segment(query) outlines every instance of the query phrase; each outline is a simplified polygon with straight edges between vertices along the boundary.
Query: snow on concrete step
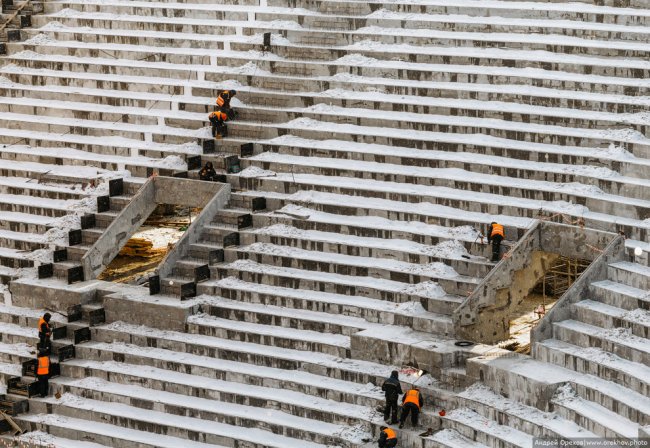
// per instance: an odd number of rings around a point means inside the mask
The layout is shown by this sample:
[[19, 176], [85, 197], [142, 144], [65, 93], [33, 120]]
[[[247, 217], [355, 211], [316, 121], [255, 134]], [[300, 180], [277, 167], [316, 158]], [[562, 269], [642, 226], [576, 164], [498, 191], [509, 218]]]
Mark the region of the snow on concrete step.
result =
[[[146, 425], [150, 425], [154, 430], [186, 438], [196, 433], [201, 434], [200, 439], [208, 443], [226, 443], [230, 445], [235, 441], [246, 442], [255, 447], [271, 447], [284, 448], [293, 447], [310, 448], [322, 447], [324, 444], [288, 437], [256, 428], [247, 428], [243, 432], [241, 427], [189, 417], [170, 414], [153, 410], [143, 413], [141, 409], [127, 405], [87, 399], [66, 393], [58, 400], [53, 397], [40, 400], [52, 406], [55, 413], [74, 414], [81, 413], [94, 421], [111, 421], [118, 422], [126, 427]], [[311, 421], [312, 429], [319, 425], [315, 422]], [[351, 446], [349, 442], [343, 446]]]
[[542, 411], [534, 407], [528, 406], [506, 398], [484, 385], [477, 383], [457, 395], [467, 407], [473, 409], [482, 415], [498, 422], [503, 425], [509, 426], [528, 434], [539, 437], [584, 438], [595, 437], [595, 434], [588, 431], [573, 422], [565, 420], [556, 414]]
[[613, 263], [608, 266], [608, 275], [609, 279], [615, 281], [637, 288], [646, 290], [650, 290], [650, 267], [635, 263], [622, 261], [620, 262]]
[[645, 309], [650, 309], [650, 294], [645, 290], [637, 288], [621, 283], [608, 280], [602, 280], [604, 281], [594, 282], [590, 285], [595, 289], [595, 294], [598, 299], [604, 303], [611, 306], [621, 308], [630, 311], [638, 308]]
[[[297, 289], [245, 281], [234, 277], [227, 277], [219, 280], [204, 282], [206, 289], [211, 289], [216, 294], [240, 301], [244, 300], [265, 305], [271, 305], [282, 306], [297, 310], [310, 310], [332, 314], [344, 318], [348, 317], [361, 318], [370, 322], [385, 324], [405, 323], [419, 317], [426, 318], [426, 312], [415, 302], [409, 301], [403, 303], [371, 298], [359, 295], [350, 295], [314, 290]], [[436, 296], [435, 291], [440, 291], [436, 284], [419, 284], [403, 292], [418, 297], [426, 297], [428, 288], [432, 291], [431, 296], [431, 301], [444, 300], [459, 305], [462, 301], [461, 297], [441, 296]]]
[[256, 344], [200, 335], [161, 330], [119, 322], [93, 327], [95, 341], [121, 341], [127, 343], [135, 343], [142, 342], [142, 346], [148, 346], [147, 341], [155, 339], [159, 348], [169, 348], [177, 351], [201, 354], [219, 359], [236, 354], [240, 358], [257, 365], [265, 365], [264, 362], [280, 363], [286, 368], [302, 368], [313, 373], [334, 374], [333, 369], [343, 376], [353, 378], [373, 378], [389, 368], [370, 362], [346, 359], [335, 356], [314, 352], [308, 352], [277, 347], [269, 347]]
[[[289, 306], [278, 306], [266, 304], [261, 304], [239, 300], [232, 300], [221, 297], [214, 297], [210, 304], [203, 307], [206, 313], [216, 316], [240, 321], [262, 323], [294, 328], [309, 329], [323, 333], [330, 333], [350, 335], [360, 330], [370, 328], [373, 324], [362, 318], [347, 316], [340, 313], [332, 314], [325, 312], [299, 309]], [[236, 285], [246, 285], [246, 283], [233, 278], [227, 278], [217, 283]], [[382, 300], [380, 303], [385, 304]]]
[[[467, 251], [456, 238], [433, 246], [404, 239], [392, 238], [364, 237], [355, 235], [313, 230], [304, 230], [293, 226], [278, 224], [255, 229], [250, 233], [291, 238], [298, 238], [302, 240], [344, 244], [348, 246], [363, 247], [374, 249], [384, 249], [390, 251], [404, 252], [448, 259], [468, 259], [467, 257], [478, 263], [485, 260], [485, 257], [471, 257]], [[457, 229], [446, 229], [450, 235]], [[394, 226], [398, 227], [399, 223], [393, 222]], [[360, 219], [355, 217], [358, 224]], [[275, 215], [282, 212], [278, 211]]]
[[[598, 377], [593, 375], [580, 373], [573, 370], [536, 359], [536, 345], [533, 345], [533, 358], [527, 356], [491, 357], [483, 357], [472, 358], [468, 363], [468, 370], [479, 368], [487, 364], [498, 373], [498, 377], [494, 379], [495, 383], [489, 385], [496, 389], [507, 391], [510, 397], [533, 405], [540, 401], [535, 391], [547, 393], [549, 389], [555, 389], [565, 383], [570, 383], [580, 397], [595, 402], [611, 411], [615, 412], [632, 421], [643, 422], [650, 413], [650, 402], [649, 398], [621, 385]], [[486, 377], [486, 382], [493, 379]]]
[[633, 334], [642, 338], [650, 338], [650, 310], [640, 309], [635, 309], [630, 311], [591, 300], [584, 300], [573, 304], [576, 315], [576, 319], [592, 325], [604, 328], [630, 328]]
[[[58, 159], [64, 163], [76, 167], [83, 165], [115, 166], [114, 171], [123, 171], [125, 166], [140, 166], [156, 168], [183, 169], [187, 169], [187, 164], [177, 157], [171, 156], [162, 160], [148, 157], [138, 156], [123, 157], [103, 155], [71, 148], [43, 147], [19, 146], [3, 148], [2, 157], [23, 161], [29, 160], [33, 161]], [[102, 93], [106, 93], [106, 90], [101, 90]]]
[[[381, 211], [386, 210], [391, 217], [393, 211], [398, 217], [416, 213], [432, 218], [461, 220], [468, 223], [489, 225], [493, 220], [499, 220], [509, 227], [514, 227], [523, 229], [528, 228], [533, 224], [534, 220], [530, 218], [470, 211], [444, 205], [427, 202], [406, 203], [401, 201], [395, 200], [316, 191], [303, 191], [292, 194], [273, 193], [268, 196], [275, 198], [280, 198], [291, 203], [276, 213], [288, 212], [293, 215], [297, 215], [304, 219], [309, 219], [313, 215], [315, 220], [322, 219], [342, 224], [353, 223], [360, 218], [371, 227], [378, 225], [390, 226], [391, 219], [386, 216], [382, 216]], [[462, 237], [475, 239], [478, 234], [475, 229], [466, 228], [456, 229], [430, 223], [437, 223], [436, 219], [420, 219], [407, 222], [409, 226], [417, 227], [422, 232], [426, 229], [437, 232], [446, 229], [451, 236], [457, 234]], [[369, 216], [348, 216], [314, 210], [315, 204], [325, 204], [330, 209], [337, 205], [353, 207], [359, 215], [365, 210], [373, 211]]]
[[47, 433], [42, 431], [31, 431], [15, 437], [17, 440], [29, 444], [33, 444], [37, 446], [46, 446], [49, 448], [106, 448], [107, 446], [92, 442], [82, 441], [59, 437]]
[[337, 356], [345, 357], [349, 355], [350, 337], [342, 335], [282, 327], [225, 319], [203, 314], [190, 316], [187, 320], [189, 333], [213, 336], [279, 347], [283, 347], [301, 350], [321, 352]]
[[[549, 194], [559, 197], [584, 197], [588, 201], [596, 199], [603, 202], [630, 201], [634, 202], [634, 198], [622, 199], [620, 195], [607, 193], [594, 185], [592, 180], [589, 184], [576, 183], [561, 183], [543, 180], [528, 179], [524, 180], [517, 177], [499, 175], [495, 173], [479, 173], [473, 166], [468, 169], [416, 167], [384, 162], [339, 160], [333, 158], [297, 156], [267, 152], [247, 159], [245, 163], [268, 168], [273, 171], [290, 171], [288, 167], [292, 167], [295, 173], [318, 175], [322, 173], [330, 173], [334, 175], [359, 178], [363, 172], [363, 178], [406, 183], [427, 184], [438, 186], [456, 186], [475, 185], [472, 190], [487, 193], [501, 189], [508, 191], [512, 197], [534, 197], [547, 198]], [[649, 187], [650, 183], [632, 180], [640, 191]], [[532, 168], [536, 171], [542, 167]], [[592, 206], [596, 212], [598, 208]]]
[[[180, 447], [195, 448], [226, 448], [226, 445], [208, 444], [155, 433], [127, 428], [122, 425], [116, 425], [66, 416], [54, 413], [46, 414], [22, 414], [16, 417], [17, 421], [28, 425], [33, 429], [39, 430], [58, 437], [76, 440], [83, 439], [92, 443], [108, 446], [120, 446], [126, 448], [176, 448]], [[86, 448], [86, 446], [81, 445], [77, 448]]]
[[[113, 361], [119, 359], [128, 364], [143, 365], [171, 371], [181, 371], [198, 377], [219, 378], [226, 381], [294, 391], [342, 402], [376, 406], [383, 395], [379, 389], [368, 383], [357, 383], [311, 372], [264, 366], [179, 352], [160, 348], [144, 347], [116, 342], [109, 343], [97, 342], [88, 342], [77, 347], [79, 356], [86, 360], [96, 360], [101, 363]], [[390, 376], [391, 368], [381, 366], [374, 372], [377, 378]]]
[[446, 416], [442, 418], [442, 423], [443, 427], [454, 429], [461, 434], [478, 442], [494, 447], [525, 447], [532, 446], [532, 436], [515, 429], [499, 424], [492, 420], [486, 418], [474, 411], [468, 408], [459, 408], [447, 412]]
[[[257, 274], [265, 274], [290, 278], [308, 280], [318, 282], [325, 282], [334, 285], [351, 286], [371, 290], [376, 290], [378, 289], [398, 294], [407, 294], [413, 289], [413, 285], [386, 279], [345, 275], [324, 272], [320, 272], [291, 268], [283, 268], [271, 265], [257, 263], [251, 260], [239, 260], [222, 266], [226, 269], [240, 272], [244, 271]], [[214, 284], [211, 282], [205, 282], [205, 284]], [[370, 294], [358, 294], [361, 295], [370, 296]], [[434, 298], [440, 294], [433, 295]]]
[[[379, 278], [386, 278], [380, 271], [402, 273], [411, 275], [443, 279], [451, 279], [470, 284], [478, 284], [480, 280], [474, 277], [459, 275], [452, 267], [440, 262], [435, 262], [424, 264], [412, 263], [380, 258], [373, 258], [335, 253], [328, 253], [266, 243], [254, 243], [247, 246], [241, 246], [235, 249], [239, 252], [292, 258], [298, 260], [312, 261], [318, 263], [328, 263], [332, 266], [353, 267], [362, 270], [367, 269], [367, 275]], [[338, 270], [333, 268], [333, 273]]]
[[590, 430], [602, 437], [612, 437], [635, 438], [638, 436], [639, 425], [612, 411], [592, 401], [589, 401], [579, 396], [569, 384], [559, 388], [551, 403], [554, 408], [562, 415], [566, 418], [573, 418], [577, 424]]
[[[281, 382], [273, 386], [264, 386], [212, 378], [148, 366], [111, 361], [100, 362], [89, 360], [74, 359], [66, 361], [63, 368], [66, 375], [72, 373], [77, 377], [89, 374], [115, 383], [138, 384], [151, 388], [178, 392], [185, 391], [185, 395], [200, 397], [218, 401], [242, 403], [246, 402], [253, 406], [277, 409], [280, 402], [282, 409], [294, 409], [307, 415], [311, 412], [322, 412], [334, 415], [334, 420], [347, 421], [348, 419], [369, 420], [375, 415], [371, 406], [359, 405], [295, 391], [281, 386]], [[368, 390], [366, 398], [370, 404], [375, 397], [379, 401], [380, 392]], [[362, 392], [356, 384], [349, 383], [348, 394], [354, 395]], [[333, 386], [335, 381], [328, 378], [323, 387]], [[342, 394], [347, 389], [339, 387]], [[344, 386], [345, 382], [340, 382], [340, 386]]]
[[554, 338], [589, 349], [595, 347], [614, 354], [632, 362], [650, 366], [650, 346], [648, 339], [639, 337], [632, 334], [630, 329], [618, 328], [605, 329], [574, 320], [567, 320], [553, 323]]
[[318, 421], [294, 415], [278, 410], [251, 406], [183, 395], [176, 393], [145, 388], [138, 385], [117, 384], [97, 378], [90, 377], [81, 379], [72, 379], [60, 378], [53, 382], [75, 395], [90, 397], [99, 402], [103, 402], [109, 405], [116, 402], [136, 408], [144, 408], [148, 411], [163, 414], [170, 414], [172, 409], [183, 410], [178, 414], [183, 419], [195, 415], [200, 416], [192, 419], [192, 421], [203, 420], [207, 423], [213, 421], [223, 423], [227, 420], [238, 427], [245, 427], [247, 432], [253, 428], [267, 428], [273, 432], [288, 437], [301, 437], [306, 441], [324, 443], [353, 442], [344, 435], [349, 426]]
[[[288, 134], [261, 142], [265, 146], [269, 146], [277, 153], [298, 155], [306, 153], [315, 155], [326, 154], [342, 159], [371, 161], [378, 160], [412, 166], [415, 160], [421, 166], [440, 166], [441, 162], [454, 166], [461, 167], [468, 163], [486, 165], [481, 171], [516, 169], [521, 170], [541, 170], [560, 175], [570, 175], [600, 178], [615, 181], [635, 182], [633, 178], [621, 176], [621, 174], [641, 174], [631, 167], [638, 164], [640, 169], [645, 168], [650, 162], [644, 159], [636, 159], [624, 158], [622, 153], [617, 155], [614, 151], [575, 148], [569, 149], [563, 146], [533, 146], [525, 147], [509, 146], [507, 153], [498, 155], [489, 150], [484, 153], [446, 151], [442, 149], [429, 149], [425, 150], [394, 145], [387, 145], [331, 140], [312, 140]], [[616, 171], [600, 166], [593, 166], [593, 160], [579, 167], [567, 162], [584, 157], [594, 157], [597, 153], [599, 161], [609, 167], [613, 166], [613, 160], [620, 161]], [[519, 154], [519, 159], [514, 159], [507, 154]], [[341, 90], [346, 96], [349, 91]], [[549, 161], [542, 161], [548, 157]]]
[[569, 368], [572, 368], [578, 372], [587, 373], [597, 375], [601, 378], [615, 382], [645, 395], [649, 395], [650, 373], [650, 367], [643, 364], [630, 361], [596, 347], [585, 348], [555, 339], [550, 339], [537, 343], [537, 358]]
[[457, 431], [453, 429], [444, 429], [437, 432], [432, 436], [427, 439], [434, 441], [437, 447], [452, 448], [487, 448], [487, 445], [472, 440], [462, 435]]

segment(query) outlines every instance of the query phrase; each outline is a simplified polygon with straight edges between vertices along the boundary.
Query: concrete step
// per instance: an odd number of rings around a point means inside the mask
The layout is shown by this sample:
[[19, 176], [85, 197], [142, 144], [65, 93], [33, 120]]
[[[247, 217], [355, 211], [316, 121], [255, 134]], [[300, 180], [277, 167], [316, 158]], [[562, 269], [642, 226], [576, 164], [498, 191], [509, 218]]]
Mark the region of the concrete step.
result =
[[[647, 397], [616, 383], [588, 374], [581, 374], [569, 369], [535, 359], [536, 355], [536, 344], [533, 348], [533, 357], [514, 356], [504, 357], [494, 357], [488, 356], [471, 358], [467, 363], [468, 375], [478, 379], [482, 370], [485, 383], [490, 387], [508, 394], [510, 398], [532, 406], [537, 406], [541, 394], [551, 395], [561, 387], [569, 383], [575, 394], [590, 405], [595, 405], [636, 424], [646, 424], [650, 408], [650, 401]], [[584, 428], [602, 436], [601, 433], [575, 419], [576, 415], [569, 413], [560, 415], [568, 420], [572, 420]], [[489, 362], [491, 374], [487, 377], [484, 369]], [[530, 395], [529, 390], [536, 390]]]
[[545, 412], [533, 407], [522, 404], [504, 397], [496, 393], [491, 389], [484, 385], [476, 383], [458, 395], [460, 406], [471, 409], [488, 419], [530, 435], [541, 438], [562, 438], [571, 439], [597, 437], [596, 435], [586, 430], [575, 423], [564, 419], [553, 413]]
[[[116, 360], [120, 365], [124, 363], [147, 366], [166, 371], [179, 372], [198, 377], [202, 382], [204, 378], [213, 378], [245, 385], [250, 384], [277, 389], [284, 389], [295, 392], [364, 406], [377, 406], [383, 400], [380, 390], [366, 383], [357, 383], [305, 371], [284, 369], [267, 366], [252, 366], [246, 363], [223, 359], [216, 360], [210, 357], [178, 352], [162, 348], [130, 346], [117, 343], [90, 342], [79, 346], [79, 359], [104, 363]], [[376, 375], [391, 374], [382, 367]]]
[[640, 264], [629, 262], [616, 262], [618, 263], [613, 263], [608, 266], [608, 278], [613, 281], [637, 288], [645, 290], [650, 290], [650, 267], [640, 265]]
[[574, 370], [581, 373], [596, 375], [603, 379], [611, 381], [644, 395], [648, 395], [648, 378], [650, 378], [650, 367], [639, 363], [630, 361], [596, 347], [585, 348], [555, 339], [549, 339], [536, 344], [536, 358], [551, 363]]
[[[427, 14], [460, 14], [472, 17], [487, 17], [496, 16], [506, 18], [564, 19], [578, 22], [585, 21], [593, 23], [617, 23], [629, 25], [638, 24], [634, 19], [635, 9], [609, 7], [611, 2], [604, 2], [605, 6], [598, 6], [589, 2], [562, 3], [550, 2], [545, 8], [537, 7], [536, 3], [513, 1], [500, 1], [485, 5], [467, 4], [463, 2], [428, 2], [424, 4], [411, 4], [407, 2], [399, 2], [381, 1], [377, 3], [384, 11]], [[366, 2], [358, 1], [347, 1], [343, 2], [336, 0], [318, 2], [311, 0], [296, 0], [289, 3], [289, 7], [299, 7], [323, 13], [336, 13], [348, 15], [369, 14], [373, 11]], [[280, 0], [269, 0], [266, 5], [278, 7], [287, 5]]]
[[573, 305], [576, 315], [575, 319], [591, 325], [603, 328], [621, 328], [630, 329], [633, 334], [641, 338], [648, 338], [650, 335], [650, 326], [648, 323], [649, 310], [637, 309], [630, 311], [589, 300], [583, 300]]
[[235, 360], [259, 366], [268, 366], [282, 368], [290, 370], [299, 369], [324, 375], [327, 370], [331, 376], [352, 381], [374, 382], [381, 380], [375, 376], [380, 372], [370, 374], [368, 369], [380, 367], [376, 364], [360, 361], [355, 361], [343, 366], [338, 362], [338, 357], [321, 353], [274, 347], [269, 347], [252, 343], [229, 340], [222, 338], [168, 331], [155, 330], [119, 322], [92, 328], [93, 341], [110, 343], [115, 342], [120, 342], [142, 346], [155, 346], [159, 348], [168, 348], [181, 353], [189, 353], [212, 358]]
[[[85, 360], [70, 360], [63, 365], [63, 373], [79, 379], [85, 378], [90, 374], [95, 378], [119, 384], [138, 384], [153, 391], [164, 390], [187, 396], [212, 400], [225, 403], [236, 403], [256, 408], [281, 410], [290, 414], [305, 418], [311, 418], [335, 424], [357, 425], [367, 420], [370, 416], [369, 407], [345, 403], [285, 389], [279, 395], [276, 387], [267, 387], [209, 378], [205, 377], [151, 367], [142, 368], [141, 366], [122, 363], [100, 362]], [[350, 394], [354, 393], [354, 389], [350, 389]]]
[[605, 280], [590, 284], [594, 290], [595, 297], [600, 301], [610, 306], [619, 308], [630, 311], [638, 309], [650, 310], [650, 298], [647, 297], [647, 291], [639, 288], [632, 287], [622, 283], [614, 282], [610, 280]]
[[402, 262], [395, 260], [319, 252], [263, 243], [256, 243], [249, 246], [243, 246], [225, 250], [225, 262], [232, 264], [241, 261], [251, 260], [259, 264], [266, 264], [307, 271], [370, 279], [385, 280], [398, 283], [413, 284], [433, 281], [438, 283], [448, 294], [463, 295], [472, 290], [480, 283], [480, 278], [470, 276], [460, 275], [447, 265], [440, 262], [421, 264]]
[[63, 437], [58, 437], [40, 430], [36, 430], [34, 431], [30, 431], [21, 435], [16, 437], [16, 440], [20, 443], [26, 443], [28, 447], [31, 445], [46, 444], [46, 446], [53, 448], [107, 448], [107, 446], [92, 442], [75, 440]]
[[[31, 431], [42, 431], [52, 435], [77, 441], [81, 440], [105, 446], [120, 446], [126, 448], [175, 448], [181, 446], [191, 448], [225, 448], [226, 445], [207, 444], [162, 434], [157, 434], [142, 430], [127, 428], [120, 424], [110, 424], [103, 422], [91, 421], [81, 418], [77, 418], [55, 413], [31, 413], [21, 415], [16, 418], [19, 424]], [[76, 445], [65, 445], [65, 447], [76, 448]], [[82, 444], [79, 448], [87, 448]]]
[[276, 172], [290, 172], [318, 176], [337, 176], [347, 178], [361, 178], [384, 182], [427, 185], [524, 198], [536, 198], [540, 200], [548, 200], [555, 195], [563, 200], [592, 204], [594, 211], [608, 212], [607, 205], [593, 204], [598, 191], [598, 202], [613, 202], [625, 195], [640, 201], [644, 200], [650, 192], [650, 183], [632, 178], [617, 185], [606, 186], [604, 191], [595, 185], [607, 184], [586, 178], [583, 190], [565, 188], [558, 190], [558, 183], [565, 183], [547, 179], [535, 180], [536, 175], [529, 176], [526, 185], [522, 184], [520, 179], [526, 175], [519, 172], [509, 172], [502, 175], [494, 174], [484, 174], [472, 166], [468, 169], [466, 163], [462, 169], [417, 167], [393, 164], [386, 161], [378, 162], [351, 161], [319, 157], [307, 157], [270, 153], [264, 153], [241, 161], [244, 167], [255, 167]]
[[650, 346], [648, 346], [647, 339], [632, 335], [630, 329], [605, 329], [573, 320], [567, 320], [554, 323], [554, 338], [569, 343], [588, 349], [593, 348], [598, 348], [602, 350], [634, 363], [638, 363], [646, 366], [650, 366]]
[[[182, 435], [181, 427], [177, 426], [180, 422], [197, 427], [204, 422], [214, 423], [218, 426], [229, 425], [234, 428], [246, 428], [245, 432], [253, 432], [262, 428], [268, 431], [271, 441], [276, 435], [292, 439], [299, 439], [310, 445], [314, 443], [321, 444], [340, 444], [344, 446], [352, 446], [345, 437], [337, 436], [346, 426], [323, 422], [316, 423], [312, 420], [296, 416], [277, 410], [256, 408], [235, 403], [216, 402], [206, 398], [190, 397], [173, 392], [157, 391], [155, 400], [151, 398], [152, 390], [136, 385], [119, 385], [96, 378], [91, 378], [78, 380], [61, 378], [53, 382], [58, 390], [65, 393], [60, 400], [53, 400], [56, 405], [66, 404], [66, 399], [78, 401], [82, 397], [98, 404], [103, 403], [107, 409], [119, 403], [128, 414], [134, 417], [138, 410], [146, 409], [148, 416], [156, 415], [167, 421], [172, 414], [177, 423], [168, 422], [163, 428], [157, 428], [154, 424], [152, 432]], [[225, 441], [234, 437], [221, 434]], [[93, 410], [98, 409], [93, 407], [84, 409]]]
[[[374, 323], [400, 325], [422, 329], [433, 328], [440, 317], [432, 313], [428, 314], [417, 306], [417, 302], [409, 301], [401, 304], [382, 299], [375, 299], [360, 295], [350, 295], [270, 285], [253, 282], [249, 282], [233, 277], [229, 277], [216, 281], [209, 281], [199, 285], [199, 292], [231, 299], [235, 301], [255, 304], [286, 307], [292, 310], [306, 310], [326, 313], [335, 316], [342, 315], [361, 319]], [[457, 307], [461, 302], [461, 298], [450, 296], [429, 299], [429, 309], [441, 309]]]
[[[234, 277], [245, 282], [255, 283], [291, 289], [303, 289], [347, 296], [357, 296], [370, 299], [389, 301], [398, 304], [411, 303], [403, 306], [409, 308], [413, 306], [414, 295], [418, 297], [422, 306], [428, 311], [434, 313], [441, 313], [453, 303], [460, 304], [462, 296], [447, 295], [435, 282], [422, 282], [414, 285], [385, 279], [345, 275], [290, 268], [279, 268], [275, 266], [256, 263], [250, 260], [240, 260], [233, 263], [222, 265], [217, 268], [218, 278]], [[206, 287], [210, 287], [213, 283], [207, 283]]]
[[600, 405], [596, 402], [587, 400], [578, 395], [574, 389], [569, 385], [564, 385], [558, 392], [551, 402], [552, 409], [565, 418], [572, 420], [577, 424], [601, 437], [612, 437], [635, 438], [638, 436], [638, 431], [639, 425], [620, 415], [620, 413], [614, 412]]
[[487, 445], [475, 441], [462, 435], [457, 431], [453, 429], [443, 429], [436, 432], [430, 439], [433, 447], [438, 448], [486, 448]]
[[529, 446], [532, 444], [532, 437], [527, 434], [484, 417], [473, 410], [466, 408], [460, 408], [449, 411], [442, 420], [442, 427], [452, 429], [470, 439], [494, 448], [511, 448]]
[[350, 340], [348, 336], [331, 334], [324, 334], [308, 330], [296, 329], [236, 321], [205, 315], [195, 315], [188, 318], [188, 333], [197, 334], [258, 344], [300, 350], [320, 352], [344, 358], [350, 358]]
[[471, 257], [461, 242], [457, 240], [450, 240], [445, 244], [438, 246], [421, 245], [405, 239], [388, 240], [383, 238], [370, 238], [331, 232], [313, 231], [304, 231], [295, 227], [279, 224], [256, 229], [252, 231], [240, 231], [240, 243], [245, 246], [254, 246], [258, 244], [293, 247], [311, 251], [317, 251], [361, 257], [381, 258], [416, 264], [424, 264], [438, 262], [443, 262], [462, 275], [480, 277], [484, 277], [494, 266], [484, 258]]
[[278, 306], [215, 297], [210, 303], [202, 307], [205, 313], [212, 316], [233, 321], [279, 326], [280, 327], [314, 331], [315, 332], [349, 336], [373, 325], [364, 319], [337, 314]]

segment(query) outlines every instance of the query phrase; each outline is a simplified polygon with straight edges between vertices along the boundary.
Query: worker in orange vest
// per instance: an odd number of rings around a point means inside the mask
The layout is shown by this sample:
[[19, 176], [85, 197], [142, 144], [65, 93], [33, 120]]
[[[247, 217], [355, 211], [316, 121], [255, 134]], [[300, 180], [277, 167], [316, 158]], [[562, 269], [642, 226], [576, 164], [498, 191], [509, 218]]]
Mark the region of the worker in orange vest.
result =
[[48, 383], [50, 372], [50, 365], [49, 350], [39, 349], [39, 355], [37, 359], [37, 366], [36, 373], [38, 381], [38, 389], [40, 396], [44, 398], [48, 395], [49, 389], [49, 383]]
[[392, 448], [396, 447], [397, 443], [397, 435], [395, 430], [386, 426], [382, 426], [380, 431], [380, 436], [378, 442], [378, 448]]
[[423, 398], [418, 388], [414, 386], [404, 394], [402, 401], [402, 410], [399, 428], [403, 428], [406, 420], [410, 413], [411, 416], [411, 422], [413, 427], [418, 426], [418, 419], [420, 411], [423, 405]]
[[238, 93], [234, 90], [219, 90], [216, 100], [216, 102], [218, 109], [226, 113], [231, 120], [235, 119], [236, 113], [232, 108], [230, 104], [231, 99]]
[[225, 123], [228, 119], [227, 113], [219, 109], [209, 114], [209, 119], [212, 126], [212, 137], [227, 137], [228, 131], [226, 123]]
[[501, 243], [505, 236], [504, 226], [495, 222], [492, 222], [489, 227], [487, 235], [488, 235], [488, 243], [492, 243], [492, 262], [498, 262], [500, 258], [501, 247]]
[[50, 339], [52, 333], [50, 323], [51, 317], [51, 313], [46, 313], [38, 320], [38, 326], [39, 344], [37, 348], [46, 350], [51, 346]]

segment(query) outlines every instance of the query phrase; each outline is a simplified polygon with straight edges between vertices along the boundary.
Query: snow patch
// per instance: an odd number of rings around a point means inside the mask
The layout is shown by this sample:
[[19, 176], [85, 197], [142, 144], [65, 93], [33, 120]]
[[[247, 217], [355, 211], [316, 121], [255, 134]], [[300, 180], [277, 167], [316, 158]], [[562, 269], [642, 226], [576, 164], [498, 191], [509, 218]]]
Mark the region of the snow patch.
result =
[[169, 155], [163, 159], [156, 162], [156, 166], [160, 168], [164, 168], [182, 170], [187, 170], [187, 164], [180, 156], [176, 155]]
[[41, 33], [29, 39], [24, 42], [25, 44], [38, 45], [45, 45], [50, 44], [58, 42], [57, 41], [48, 35]]
[[248, 178], [263, 177], [276, 176], [277, 173], [273, 171], [263, 169], [256, 166], [250, 166], [241, 171], [239, 174], [241, 177]]
[[358, 54], [349, 54], [334, 61], [335, 63], [342, 64], [352, 65], [357, 66], [362, 66], [360, 65], [366, 66], [375, 64], [378, 60], [374, 58], [368, 57], [364, 55]]
[[408, 286], [404, 288], [402, 292], [406, 294], [420, 296], [434, 299], [443, 297], [447, 294], [442, 287], [438, 283], [434, 281], [426, 281], [420, 283], [408, 285]]

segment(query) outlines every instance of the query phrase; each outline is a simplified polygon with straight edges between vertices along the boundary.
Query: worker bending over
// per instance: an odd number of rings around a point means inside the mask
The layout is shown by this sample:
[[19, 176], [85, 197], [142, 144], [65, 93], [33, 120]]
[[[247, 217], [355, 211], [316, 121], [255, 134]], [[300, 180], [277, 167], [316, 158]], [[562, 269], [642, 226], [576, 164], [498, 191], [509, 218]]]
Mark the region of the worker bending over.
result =
[[408, 391], [407, 391], [402, 400], [402, 410], [399, 428], [403, 428], [406, 420], [410, 413], [411, 416], [411, 423], [414, 428], [418, 425], [418, 419], [421, 408], [423, 405], [423, 399], [418, 387], [414, 387]]
[[209, 119], [211, 123], [212, 127], [212, 137], [223, 138], [227, 137], [228, 133], [226, 122], [228, 119], [228, 115], [224, 112], [220, 110], [217, 110], [209, 114]]
[[501, 243], [505, 236], [504, 229], [503, 225], [499, 224], [495, 222], [492, 222], [488, 230], [488, 243], [492, 243], [492, 262], [498, 262], [500, 258], [501, 247]]
[[380, 435], [378, 442], [378, 448], [392, 448], [396, 447], [397, 443], [397, 436], [396, 431], [391, 428], [382, 425]]

